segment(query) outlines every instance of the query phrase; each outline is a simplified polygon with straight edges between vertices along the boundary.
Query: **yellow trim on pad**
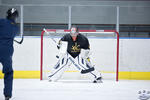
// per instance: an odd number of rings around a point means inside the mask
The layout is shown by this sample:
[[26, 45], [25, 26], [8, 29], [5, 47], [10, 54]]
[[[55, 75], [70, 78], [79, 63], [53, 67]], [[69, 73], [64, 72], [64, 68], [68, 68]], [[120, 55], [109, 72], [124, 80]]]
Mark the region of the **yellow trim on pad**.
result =
[[[119, 79], [136, 80], [150, 80], [150, 72], [119, 72]], [[25, 78], [23, 79], [28, 78], [40, 78], [40, 71], [14, 71], [14, 78]], [[3, 78], [4, 76], [1, 70], [0, 72], [0, 78]], [[76, 71], [74, 70], [75, 71], [70, 70], [68, 71], [64, 71], [67, 72], [78, 72], [80, 71]], [[103, 72], [102, 70], [102, 74], [105, 73], [115, 73], [113, 72]]]

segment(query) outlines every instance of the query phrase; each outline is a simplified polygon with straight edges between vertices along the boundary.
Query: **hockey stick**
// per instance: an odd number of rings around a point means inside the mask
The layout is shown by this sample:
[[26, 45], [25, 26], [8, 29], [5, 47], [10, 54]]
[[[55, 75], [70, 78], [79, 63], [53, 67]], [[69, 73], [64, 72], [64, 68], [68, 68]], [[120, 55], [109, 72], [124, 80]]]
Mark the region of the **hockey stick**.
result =
[[67, 58], [72, 61], [71, 62], [77, 67], [77, 69], [82, 71], [80, 67], [79, 67], [71, 57]]
[[[77, 67], [78, 70], [81, 70], [81, 74], [86, 74], [86, 73], [89, 73], [89, 72], [94, 71], [94, 67], [91, 67], [91, 68], [86, 69], [81, 65], [80, 64], [78, 65], [75, 62], [71, 56], [68, 58]], [[82, 68], [84, 68], [84, 69], [82, 69], [79, 66], [80, 65]]]
[[24, 39], [24, 37], [22, 33], [21, 35], [21, 40], [19, 41], [14, 39], [15, 42], [19, 44], [22, 44]]
[[[56, 45], [58, 45], [55, 39], [51, 37], [51, 38]], [[48, 32], [45, 28], [43, 29], [49, 36], [50, 32]], [[56, 33], [56, 32], [55, 31], [55, 33]]]
[[[81, 74], [91, 73], [89, 74], [92, 74], [96, 79], [97, 76], [93, 73], [91, 72], [95, 70], [94, 67], [89, 68], [87, 69], [84, 67], [83, 67], [78, 61], [79, 65], [75, 63], [75, 62], [71, 56], [68, 58], [75, 66], [75, 68], [76, 66], [78, 70], [81, 70]], [[84, 69], [82, 69], [78, 66], [80, 66]]]

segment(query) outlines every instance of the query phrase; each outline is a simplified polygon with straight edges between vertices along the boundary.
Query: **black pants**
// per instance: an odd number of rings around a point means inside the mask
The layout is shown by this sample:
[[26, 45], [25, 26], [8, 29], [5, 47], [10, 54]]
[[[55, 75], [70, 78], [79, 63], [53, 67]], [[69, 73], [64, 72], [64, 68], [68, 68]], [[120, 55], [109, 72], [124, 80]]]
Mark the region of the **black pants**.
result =
[[13, 75], [12, 60], [12, 56], [8, 57], [4, 57], [6, 58], [0, 57], [0, 63], [1, 63], [3, 67], [4, 79], [4, 96], [6, 96], [11, 97], [12, 95], [13, 80]]

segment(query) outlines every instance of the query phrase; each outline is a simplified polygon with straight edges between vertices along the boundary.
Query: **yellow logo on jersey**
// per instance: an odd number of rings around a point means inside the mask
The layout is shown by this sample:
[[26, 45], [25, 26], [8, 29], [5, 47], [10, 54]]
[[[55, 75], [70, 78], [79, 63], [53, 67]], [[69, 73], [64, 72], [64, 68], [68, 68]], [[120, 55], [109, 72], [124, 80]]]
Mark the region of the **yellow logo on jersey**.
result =
[[80, 52], [80, 47], [79, 49], [80, 45], [76, 45], [78, 44], [76, 42], [74, 46], [72, 46], [71, 50], [72, 48], [71, 52]]

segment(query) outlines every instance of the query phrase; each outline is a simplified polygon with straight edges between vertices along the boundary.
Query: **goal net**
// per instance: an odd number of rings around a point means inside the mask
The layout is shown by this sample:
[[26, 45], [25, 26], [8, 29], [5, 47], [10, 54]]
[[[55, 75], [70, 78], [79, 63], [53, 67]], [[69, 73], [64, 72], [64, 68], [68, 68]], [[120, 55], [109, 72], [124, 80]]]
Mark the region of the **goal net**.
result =
[[[79, 30], [79, 34], [80, 33], [86, 36], [89, 40], [90, 46], [90, 50], [92, 53], [90, 56], [91, 62], [94, 66], [96, 70], [100, 72], [104, 80], [106, 79], [110, 79], [118, 81], [119, 65], [119, 34], [114, 30]], [[41, 34], [41, 43], [40, 62], [40, 79], [43, 80], [48, 79], [48, 76], [57, 62], [58, 60], [58, 58], [56, 57], [58, 53], [58, 50], [56, 45], [62, 36], [70, 32], [70, 30], [56, 29], [45, 29], [47, 30], [43, 30]], [[88, 81], [88, 75], [84, 74], [81, 74], [76, 67], [73, 66], [73, 63], [71, 66], [67, 68], [67, 69], [62, 76], [61, 79], [68, 80], [68, 79], [73, 80], [73, 79], [78, 80], [83, 80], [87, 79]]]

